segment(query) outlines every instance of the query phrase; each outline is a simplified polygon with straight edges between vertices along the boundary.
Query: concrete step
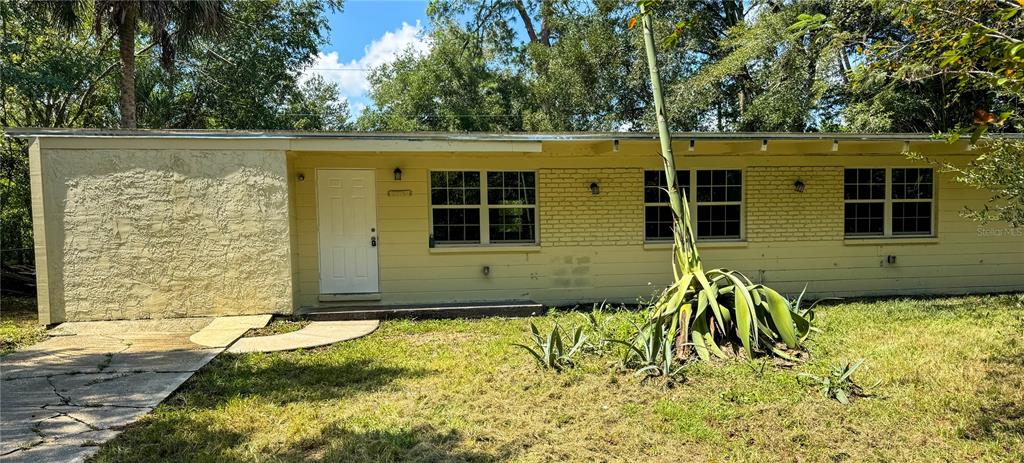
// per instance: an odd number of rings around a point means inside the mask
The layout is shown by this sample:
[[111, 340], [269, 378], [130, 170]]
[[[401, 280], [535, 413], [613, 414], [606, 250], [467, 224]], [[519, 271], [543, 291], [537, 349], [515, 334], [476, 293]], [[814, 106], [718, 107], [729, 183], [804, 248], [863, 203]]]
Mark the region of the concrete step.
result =
[[425, 319], [477, 318], [494, 316], [509, 317], [525, 317], [543, 314], [545, 305], [531, 302], [524, 302], [489, 304], [455, 304], [406, 306], [357, 306], [351, 305], [311, 307], [301, 308], [294, 314], [299, 318], [316, 321], [361, 320], [380, 320], [400, 318]]

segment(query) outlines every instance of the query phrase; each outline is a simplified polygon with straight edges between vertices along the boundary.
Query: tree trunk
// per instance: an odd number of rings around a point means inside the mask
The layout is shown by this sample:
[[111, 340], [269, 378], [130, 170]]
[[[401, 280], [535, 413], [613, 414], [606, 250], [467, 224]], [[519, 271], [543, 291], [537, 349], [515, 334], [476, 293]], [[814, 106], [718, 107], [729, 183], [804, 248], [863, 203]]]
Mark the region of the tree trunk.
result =
[[675, 244], [685, 257], [676, 262], [684, 268], [679, 268], [684, 274], [700, 269], [700, 258], [696, 250], [694, 236], [690, 223], [690, 217], [685, 194], [678, 188], [677, 179], [677, 174], [672, 146], [671, 134], [667, 123], [668, 119], [663, 97], [659, 72], [657, 66], [653, 30], [653, 20], [650, 13], [648, 15], [641, 4], [642, 26], [646, 53], [651, 82], [661, 149], [661, 154], [665, 171], [671, 209], [673, 214]]
[[137, 128], [134, 72], [135, 68], [135, 43], [138, 20], [138, 6], [135, 1], [125, 2], [118, 25], [117, 34], [121, 66], [120, 97], [121, 128], [132, 129]]

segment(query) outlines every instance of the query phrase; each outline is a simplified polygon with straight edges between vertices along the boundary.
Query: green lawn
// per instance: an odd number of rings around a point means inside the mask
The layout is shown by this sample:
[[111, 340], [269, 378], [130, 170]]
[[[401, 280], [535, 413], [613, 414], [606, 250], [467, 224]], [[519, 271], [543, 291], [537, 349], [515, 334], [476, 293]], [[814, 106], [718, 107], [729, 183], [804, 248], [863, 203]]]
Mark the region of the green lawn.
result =
[[4, 355], [45, 339], [44, 328], [38, 324], [38, 317], [35, 300], [30, 298], [3, 297], [0, 301], [0, 355]]
[[[97, 461], [519, 461], [937, 461], [1022, 461], [1024, 448], [1024, 295], [880, 301], [835, 305], [819, 310], [818, 325], [822, 331], [810, 341], [810, 361], [791, 370], [770, 366], [759, 373], [743, 361], [687, 366], [683, 383], [669, 387], [658, 381], [645, 382], [609, 368], [616, 358], [589, 358], [577, 369], [558, 374], [539, 370], [525, 352], [509, 345], [525, 339], [527, 319], [499, 319], [384, 323], [379, 331], [363, 339], [306, 352], [220, 356], [163, 405], [100, 449]], [[866, 385], [881, 380], [876, 397], [857, 400], [845, 407], [796, 382], [798, 372], [824, 373], [835, 362], [862, 357], [868, 358], [857, 379]], [[581, 321], [579, 313], [563, 313], [534, 319], [541, 324]]]

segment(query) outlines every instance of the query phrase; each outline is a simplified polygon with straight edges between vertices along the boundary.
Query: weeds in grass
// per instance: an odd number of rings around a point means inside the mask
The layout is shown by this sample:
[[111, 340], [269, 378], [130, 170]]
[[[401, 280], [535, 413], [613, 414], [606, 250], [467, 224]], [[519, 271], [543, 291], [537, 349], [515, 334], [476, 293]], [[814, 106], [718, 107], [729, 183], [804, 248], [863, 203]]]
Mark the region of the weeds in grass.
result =
[[806, 373], [798, 374], [798, 380], [805, 384], [815, 385], [822, 394], [843, 404], [849, 404], [851, 397], [868, 397], [872, 395], [866, 390], [876, 388], [880, 382], [866, 388], [859, 385], [853, 380], [853, 375], [862, 365], [865, 359], [861, 358], [853, 363], [845, 362], [835, 365], [827, 376], [822, 376]]
[[674, 377], [679, 375], [681, 368], [675, 365], [675, 354], [673, 348], [673, 336], [670, 328], [663, 319], [657, 318], [642, 326], [629, 321], [636, 330], [630, 340], [609, 340], [623, 345], [627, 348], [622, 363], [625, 368], [633, 370], [635, 375], [647, 377], [645, 378], [660, 376]]
[[39, 324], [35, 300], [31, 298], [11, 297], [0, 297], [0, 350], [0, 357], [43, 340], [47, 338], [45, 327]]
[[611, 352], [612, 348], [612, 344], [611, 340], [615, 337], [614, 327], [612, 326], [613, 318], [613, 313], [607, 309], [607, 302], [605, 301], [598, 304], [595, 303], [591, 311], [586, 314], [586, 341], [584, 345], [584, 352], [599, 355], [603, 355]]
[[557, 322], [546, 336], [541, 336], [540, 332], [536, 325], [530, 322], [531, 337], [534, 347], [516, 343], [512, 345], [526, 349], [542, 367], [560, 372], [563, 368], [576, 366], [574, 358], [580, 351], [587, 339], [581, 327], [574, 327], [568, 340], [568, 349], [563, 341], [563, 331]]

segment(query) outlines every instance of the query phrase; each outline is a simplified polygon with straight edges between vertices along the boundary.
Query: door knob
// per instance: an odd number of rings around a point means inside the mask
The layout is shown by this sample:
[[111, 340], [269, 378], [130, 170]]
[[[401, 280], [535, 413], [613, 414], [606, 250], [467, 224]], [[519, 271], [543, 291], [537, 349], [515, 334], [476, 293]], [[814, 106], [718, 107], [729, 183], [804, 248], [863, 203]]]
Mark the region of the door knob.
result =
[[377, 245], [377, 240], [376, 236], [372, 236], [371, 239], [371, 245], [372, 247], [376, 247]]

